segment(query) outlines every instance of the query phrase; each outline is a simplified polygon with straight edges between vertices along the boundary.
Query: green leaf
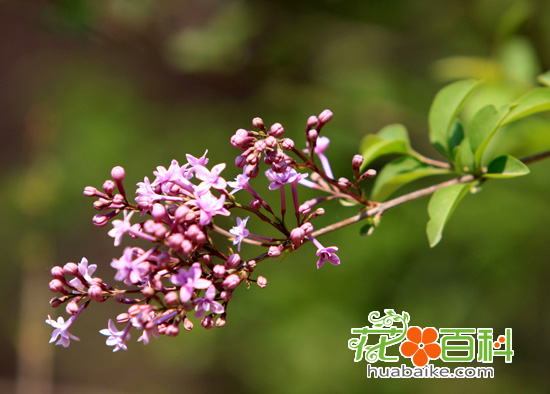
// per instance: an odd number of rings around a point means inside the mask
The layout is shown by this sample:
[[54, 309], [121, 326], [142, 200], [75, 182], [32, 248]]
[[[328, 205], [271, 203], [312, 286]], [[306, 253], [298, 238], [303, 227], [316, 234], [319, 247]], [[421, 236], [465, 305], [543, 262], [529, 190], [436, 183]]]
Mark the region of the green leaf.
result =
[[501, 125], [505, 125], [520, 119], [539, 112], [550, 110], [550, 88], [536, 88], [528, 92], [515, 101], [517, 105], [508, 115]]
[[467, 184], [457, 184], [446, 187], [435, 192], [431, 198], [428, 207], [428, 212], [430, 219], [427, 225], [427, 233], [430, 247], [434, 247], [441, 239], [443, 230], [449, 219], [452, 214], [461, 200], [471, 188], [473, 184], [469, 183]]
[[521, 176], [528, 174], [530, 171], [526, 165], [516, 158], [508, 155], [504, 155], [498, 157], [491, 161], [487, 168], [487, 172], [484, 176], [488, 178], [509, 178]]
[[366, 220], [366, 223], [361, 227], [360, 231], [360, 235], [363, 236], [368, 236], [372, 234], [377, 226], [380, 224], [381, 218], [380, 216], [376, 216], [372, 217], [368, 217]]
[[456, 148], [461, 144], [464, 139], [465, 133], [464, 134], [464, 129], [461, 122], [460, 121], [456, 121], [450, 134], [448, 143], [449, 151], [449, 152], [453, 158], [455, 155], [455, 148]]
[[393, 124], [385, 127], [376, 134], [369, 134], [362, 140], [361, 147], [361, 151], [364, 161], [362, 166], [363, 168], [380, 156], [395, 153], [405, 154], [411, 151], [410, 142], [406, 128], [402, 125], [398, 124]]
[[430, 141], [441, 153], [448, 157], [450, 156], [448, 142], [451, 129], [455, 125], [455, 120], [460, 110], [475, 88], [479, 86], [480, 82], [476, 80], [459, 81], [447, 86], [437, 93], [432, 104], [429, 114]]
[[454, 161], [455, 170], [459, 173], [463, 174], [468, 173], [474, 168], [474, 155], [471, 148], [470, 143], [468, 138], [464, 139], [459, 147], [455, 148], [454, 155], [455, 158]]
[[537, 81], [543, 85], [550, 87], [550, 71], [548, 71], [542, 74], [537, 77]]
[[498, 130], [503, 121], [515, 105], [503, 107], [499, 112], [493, 105], [487, 105], [479, 110], [472, 119], [469, 125], [468, 137], [471, 149], [475, 156], [475, 166], [477, 169], [481, 168], [482, 162], [483, 154], [487, 146]]
[[432, 167], [419, 161], [411, 156], [405, 156], [397, 159], [387, 164], [376, 177], [375, 183], [371, 194], [371, 198], [376, 201], [382, 201], [388, 197], [402, 186], [415, 180], [425, 177], [435, 175], [446, 174], [451, 172], [451, 170]]

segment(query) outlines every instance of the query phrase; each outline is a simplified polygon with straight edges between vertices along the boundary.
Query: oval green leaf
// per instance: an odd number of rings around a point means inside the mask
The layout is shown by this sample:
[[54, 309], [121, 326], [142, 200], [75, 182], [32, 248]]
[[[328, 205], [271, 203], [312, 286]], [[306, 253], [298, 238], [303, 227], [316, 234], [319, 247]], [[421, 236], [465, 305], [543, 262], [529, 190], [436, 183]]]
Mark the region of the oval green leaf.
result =
[[461, 200], [472, 187], [471, 183], [465, 184], [457, 184], [446, 187], [435, 192], [431, 198], [428, 207], [428, 212], [430, 219], [427, 225], [427, 234], [430, 246], [433, 247], [438, 244], [442, 237], [442, 232], [450, 217]]
[[402, 125], [398, 124], [393, 124], [385, 127], [376, 134], [367, 135], [363, 140], [361, 144], [361, 153], [364, 159], [362, 167], [363, 168], [379, 157], [388, 154], [406, 154], [411, 150], [410, 146], [410, 142], [406, 128]]
[[450, 156], [448, 142], [451, 129], [460, 110], [473, 91], [479, 86], [480, 82], [476, 80], [462, 80], [447, 86], [438, 92], [432, 104], [429, 114], [429, 119], [430, 141], [441, 153], [448, 157]]
[[505, 125], [520, 119], [536, 113], [550, 110], [550, 88], [537, 88], [528, 92], [517, 100], [516, 101], [517, 106], [511, 111], [502, 123], [502, 125]]
[[516, 158], [508, 155], [504, 155], [496, 158], [488, 165], [487, 172], [484, 176], [488, 178], [509, 178], [521, 176], [528, 174], [530, 171], [528, 167], [522, 162]]

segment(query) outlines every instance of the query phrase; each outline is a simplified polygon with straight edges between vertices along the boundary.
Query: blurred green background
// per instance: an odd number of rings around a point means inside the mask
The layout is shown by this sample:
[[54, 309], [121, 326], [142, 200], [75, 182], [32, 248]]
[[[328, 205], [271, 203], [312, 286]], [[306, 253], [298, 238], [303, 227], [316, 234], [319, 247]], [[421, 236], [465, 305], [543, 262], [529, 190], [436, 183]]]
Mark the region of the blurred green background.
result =
[[[182, 163], [187, 152], [197, 156], [209, 148], [211, 163], [232, 162], [238, 151], [229, 145], [229, 138], [237, 128], [251, 128], [251, 118], [261, 115], [267, 124], [279, 122], [300, 145], [307, 117], [329, 107], [336, 116], [323, 132], [333, 140], [328, 154], [337, 176], [350, 176], [351, 161], [363, 136], [393, 122], [406, 124], [418, 151], [439, 158], [427, 140], [427, 114], [432, 97], [445, 83], [461, 77], [484, 78], [487, 82], [465, 114], [485, 101], [507, 102], [536, 84], [536, 75], [550, 68], [550, 2], [519, 0], [388, 0], [384, 1], [104, 0], [18, 1], [0, 1], [0, 105], [2, 201], [4, 225], [0, 227], [3, 257], [0, 272], [5, 279], [0, 294], [5, 301], [0, 329], [0, 393], [335, 393], [393, 392], [454, 393], [549, 393], [550, 314], [548, 283], [550, 276], [548, 239], [550, 216], [550, 161], [533, 164], [528, 177], [486, 184], [481, 193], [466, 198], [446, 229], [442, 243], [430, 250], [425, 235], [427, 199], [418, 200], [388, 212], [372, 237], [359, 237], [359, 224], [321, 238], [321, 243], [339, 246], [342, 265], [316, 270], [313, 247], [305, 246], [281, 262], [275, 259], [263, 262], [256, 272], [268, 278], [268, 288], [240, 288], [232, 302], [226, 327], [207, 331], [199, 327], [174, 339], [163, 337], [143, 347], [134, 331], [128, 352], [113, 354], [98, 331], [123, 309], [114, 303], [92, 304], [70, 331], [82, 339], [66, 349], [47, 344], [52, 330], [43, 320], [66, 313], [49, 307], [49, 268], [86, 257], [100, 266], [98, 274], [111, 279], [110, 259], [121, 255], [103, 229], [94, 228], [90, 219], [95, 212], [81, 192], [86, 185], [101, 186], [115, 164], [127, 169], [127, 189], [175, 157]], [[512, 365], [495, 358], [495, 379], [475, 380], [367, 380], [367, 362], [355, 363], [347, 345], [351, 328], [366, 326], [369, 312], [386, 308], [410, 312], [412, 325], [443, 327], [490, 327], [498, 335], [511, 326], [515, 354]], [[521, 156], [550, 148], [550, 118], [543, 114], [508, 128], [493, 148]], [[320, 224], [354, 215], [354, 210], [335, 203], [326, 205], [327, 213]], [[224, 176], [231, 180], [239, 171], [229, 164]]]

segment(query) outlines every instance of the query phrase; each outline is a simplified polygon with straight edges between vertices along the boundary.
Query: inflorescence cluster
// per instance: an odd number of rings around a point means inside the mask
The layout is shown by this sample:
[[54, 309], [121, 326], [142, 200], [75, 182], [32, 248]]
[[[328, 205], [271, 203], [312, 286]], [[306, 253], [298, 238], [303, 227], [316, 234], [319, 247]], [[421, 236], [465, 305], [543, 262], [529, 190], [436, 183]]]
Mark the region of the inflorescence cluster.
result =
[[[113, 351], [126, 350], [132, 327], [140, 333], [138, 340], [147, 344], [152, 336], [157, 337], [161, 334], [177, 336], [182, 326], [186, 331], [193, 328], [192, 316], [206, 329], [224, 326], [226, 322], [226, 310], [236, 288], [244, 282], [249, 287], [252, 281], [262, 288], [266, 286], [266, 278], [253, 274], [258, 262], [298, 248], [309, 240], [316, 246], [317, 269], [328, 262], [334, 265], [340, 264], [336, 246], [324, 247], [315, 237], [313, 219], [324, 214], [324, 209], [315, 206], [320, 202], [333, 199], [351, 200], [369, 208], [376, 205], [365, 198], [358, 183], [377, 174], [374, 170], [360, 171], [364, 158], [358, 154], [352, 159], [353, 181], [343, 178], [335, 180], [325, 152], [329, 146], [329, 138], [319, 135], [324, 125], [332, 119], [332, 112], [326, 109], [317, 117], [312, 115], [306, 123], [306, 149], [297, 149], [293, 140], [284, 136], [284, 127], [277, 122], [267, 130], [261, 118], [254, 118], [252, 131], [240, 129], [231, 137], [231, 144], [242, 151], [234, 163], [243, 172], [229, 183], [221, 175], [227, 164], [221, 163], [209, 168], [206, 153], [200, 159], [188, 154], [186, 164], [181, 165], [174, 159], [168, 168], [160, 166], [153, 172], [155, 179], [151, 182], [147, 177], [137, 185], [136, 203], [130, 203], [124, 187], [125, 170], [119, 166], [112, 168], [111, 178], [104, 182], [102, 191], [90, 186], [84, 188], [84, 196], [96, 198], [93, 207], [102, 212], [93, 217], [93, 224], [101, 228], [110, 222], [113, 228], [107, 234], [114, 239], [114, 245], [119, 246], [124, 237], [139, 238], [151, 244], [148, 249], [127, 246], [119, 258], [114, 258], [110, 265], [117, 271], [113, 280], [124, 283], [118, 286], [93, 275], [97, 267], [84, 258], [78, 264], [71, 262], [51, 268], [50, 290], [59, 294], [50, 301], [52, 307], [63, 305], [70, 316], [66, 322], [61, 316], [56, 321], [49, 316], [46, 322], [54, 327], [51, 342], [67, 347], [71, 339], [78, 340], [68, 329], [92, 301], [100, 303], [112, 298], [129, 308], [115, 318], [120, 330], [112, 319], [100, 333], [107, 336], [107, 345], [115, 347]], [[269, 190], [280, 195], [280, 210], [276, 210], [262, 197], [270, 191], [254, 190], [252, 183], [262, 170], [270, 183]], [[278, 232], [278, 238], [253, 234], [246, 228], [250, 217], [256, 217]], [[266, 247], [265, 253], [246, 261], [240, 255], [242, 242]], [[298, 184], [322, 192], [319, 197], [303, 202], [298, 197]], [[237, 225], [227, 230], [215, 224], [216, 216], [233, 216]], [[222, 246], [213, 243], [211, 232], [223, 234], [237, 251], [226, 243]], [[292, 197], [293, 215], [286, 215], [287, 205], [285, 190], [289, 187]], [[252, 198], [246, 206], [236, 201], [235, 194], [239, 192]]]

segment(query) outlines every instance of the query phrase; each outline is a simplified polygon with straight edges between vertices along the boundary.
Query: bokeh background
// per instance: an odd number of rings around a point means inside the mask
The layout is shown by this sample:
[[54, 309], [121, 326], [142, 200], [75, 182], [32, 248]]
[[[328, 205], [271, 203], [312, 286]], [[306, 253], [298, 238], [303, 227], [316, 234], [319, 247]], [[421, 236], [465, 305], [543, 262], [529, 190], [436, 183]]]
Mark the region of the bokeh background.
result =
[[[101, 186], [115, 164], [126, 166], [128, 188], [174, 158], [184, 163], [185, 152], [199, 156], [208, 148], [212, 163], [232, 163], [237, 151], [228, 144], [231, 134], [240, 127], [250, 128], [252, 117], [261, 116], [269, 124], [280, 121], [293, 139], [301, 141], [307, 117], [329, 107], [336, 115], [324, 131], [332, 140], [329, 156], [337, 176], [350, 176], [351, 157], [358, 152], [361, 137], [393, 122], [407, 125], [417, 151], [439, 158], [427, 142], [427, 114], [432, 97], [446, 82], [465, 77], [483, 78], [488, 82], [466, 110], [466, 116], [485, 101], [509, 101], [536, 84], [536, 75], [550, 68], [550, 2], [543, 0], [413, 0], [359, 1], [133, 0], [0, 1], [0, 175], [3, 224], [0, 228], [2, 253], [0, 298], [4, 299], [0, 328], [0, 393], [335, 393], [393, 392], [456, 393], [545, 393], [549, 391], [550, 315], [549, 282], [550, 162], [535, 163], [528, 177], [487, 183], [481, 192], [464, 200], [446, 229], [442, 243], [430, 250], [425, 235], [427, 199], [415, 201], [388, 212], [372, 237], [359, 236], [360, 223], [322, 238], [322, 243], [339, 246], [342, 265], [315, 270], [314, 250], [308, 245], [285, 259], [265, 261], [257, 271], [268, 278], [268, 287], [237, 290], [224, 328], [207, 331], [200, 326], [173, 339], [164, 337], [144, 346], [133, 337], [128, 351], [113, 354], [98, 331], [122, 309], [114, 303], [92, 304], [70, 330], [82, 339], [66, 349], [48, 344], [52, 328], [44, 323], [47, 314], [66, 314], [49, 308], [49, 268], [86, 256], [106, 279], [114, 275], [108, 263], [122, 253], [106, 235], [108, 230], [93, 227], [91, 201], [81, 194], [85, 185]], [[497, 336], [507, 327], [513, 328], [514, 363], [495, 358], [495, 379], [478, 380], [367, 380], [367, 362], [355, 363], [347, 345], [351, 328], [366, 326], [369, 312], [386, 308], [410, 312], [413, 325], [443, 327], [491, 327]], [[550, 149], [550, 117], [541, 114], [507, 129], [492, 148], [521, 156]], [[326, 223], [350, 216], [355, 212], [336, 203], [327, 205]], [[231, 166], [223, 173], [231, 179], [239, 172]]]

